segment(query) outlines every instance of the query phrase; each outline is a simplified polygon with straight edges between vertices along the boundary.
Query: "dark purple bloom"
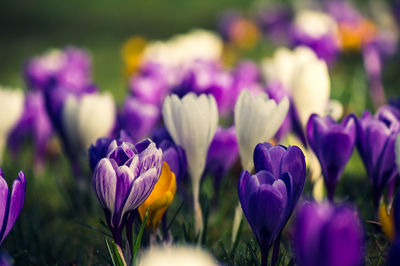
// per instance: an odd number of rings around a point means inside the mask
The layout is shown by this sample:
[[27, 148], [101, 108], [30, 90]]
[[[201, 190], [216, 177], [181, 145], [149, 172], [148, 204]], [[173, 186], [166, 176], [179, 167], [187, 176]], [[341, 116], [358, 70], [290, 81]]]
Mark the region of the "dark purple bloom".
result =
[[332, 117], [328, 116], [322, 117], [316, 114], [310, 116], [307, 125], [307, 138], [310, 145], [317, 157], [320, 163], [324, 180], [328, 193], [328, 197], [330, 201], [333, 201], [336, 184], [340, 178], [345, 167], [352, 155], [356, 139], [356, 124], [353, 116], [348, 116], [340, 123], [335, 122]]
[[253, 231], [260, 246], [262, 257], [262, 265], [267, 265], [268, 259], [268, 253], [271, 246], [283, 229], [287, 222], [303, 190], [306, 176], [305, 158], [303, 152], [296, 146], [291, 146], [288, 148], [281, 146], [274, 146], [268, 143], [257, 144], [254, 153], [254, 162], [256, 174], [251, 176], [247, 171], [243, 171], [239, 179], [238, 192], [241, 205], [244, 213]]
[[3, 174], [2, 170], [0, 168], [0, 246], [12, 228], [14, 224], [20, 213], [24, 203], [26, 186], [26, 182], [25, 177], [23, 172], [21, 171], [18, 176], [14, 181], [12, 187], [10, 195], [9, 192], [9, 188]]
[[126, 217], [128, 213], [134, 210], [142, 204], [150, 194], [159, 178], [162, 167], [162, 152], [151, 140], [147, 139], [134, 145], [128, 142], [122, 142], [119, 146], [116, 140], [112, 141], [108, 148], [108, 152], [107, 156], [99, 161], [94, 171], [92, 182], [93, 187], [97, 197], [104, 210], [107, 222], [113, 234], [115, 242], [120, 246], [122, 245], [122, 231], [126, 221]]
[[119, 115], [119, 127], [129, 133], [132, 137], [135, 142], [143, 138], [148, 136], [153, 128], [159, 120], [160, 116], [160, 110], [158, 106], [151, 104], [143, 102], [139, 99], [133, 96], [129, 96], [125, 100]]
[[239, 149], [236, 137], [235, 127], [233, 126], [226, 129], [221, 128], [217, 128], [215, 135], [210, 145], [208, 152], [206, 166], [206, 171], [212, 174], [214, 178], [214, 182], [217, 190], [222, 179], [227, 173], [238, 159]]
[[63, 50], [51, 50], [43, 55], [30, 59], [27, 63], [24, 70], [26, 82], [29, 88], [43, 90], [47, 87], [50, 82], [56, 82], [58, 86], [67, 87], [72, 90], [79, 90], [91, 84], [91, 60], [89, 55], [83, 50], [72, 47], [68, 47]]
[[329, 203], [314, 203], [306, 202], [299, 209], [295, 225], [294, 240], [295, 251], [298, 265], [315, 266], [323, 265], [332, 266], [344, 266], [361, 265], [363, 257], [363, 232], [357, 212], [352, 208], [348, 206], [335, 206]]
[[169, 166], [171, 170], [175, 175], [178, 184], [182, 181], [186, 173], [187, 169], [187, 161], [186, 157], [185, 152], [182, 147], [176, 145], [171, 141], [166, 139], [166, 140], [161, 141], [161, 143], [157, 146], [162, 149], [163, 153], [163, 161], [165, 161]]
[[21, 144], [26, 137], [31, 137], [35, 146], [35, 166], [39, 167], [39, 168], [43, 166], [45, 158], [47, 144], [53, 134], [52, 126], [46, 110], [43, 93], [40, 91], [33, 91], [28, 93], [25, 98], [25, 105], [24, 110], [19, 122], [10, 135], [9, 140], [9, 144], [14, 154], [18, 154]]
[[395, 160], [395, 140], [397, 135], [400, 131], [400, 122], [395, 109], [387, 106], [382, 106], [373, 117], [369, 112], [365, 112], [361, 118], [357, 119], [357, 147], [370, 179], [374, 193], [374, 206], [376, 212], [378, 209], [380, 200], [385, 186], [394, 179], [398, 172]]

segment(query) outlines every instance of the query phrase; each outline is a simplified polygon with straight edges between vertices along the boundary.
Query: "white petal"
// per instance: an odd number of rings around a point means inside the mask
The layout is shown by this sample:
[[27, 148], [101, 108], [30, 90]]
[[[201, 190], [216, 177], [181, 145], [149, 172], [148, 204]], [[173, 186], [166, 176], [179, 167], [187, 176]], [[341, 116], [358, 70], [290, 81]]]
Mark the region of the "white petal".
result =
[[24, 95], [22, 91], [17, 89], [12, 89], [4, 88], [0, 86], [0, 118], [1, 116], [0, 123], [0, 135], [6, 137], [16, 124], [19, 120], [22, 114], [24, 106]]

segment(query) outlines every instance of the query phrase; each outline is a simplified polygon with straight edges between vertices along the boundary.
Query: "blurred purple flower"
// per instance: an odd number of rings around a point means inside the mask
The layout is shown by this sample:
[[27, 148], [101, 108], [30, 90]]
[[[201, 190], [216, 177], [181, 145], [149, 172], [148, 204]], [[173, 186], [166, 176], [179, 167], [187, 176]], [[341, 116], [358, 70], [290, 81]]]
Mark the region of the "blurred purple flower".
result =
[[363, 258], [363, 232], [357, 212], [352, 208], [348, 206], [336, 206], [329, 203], [315, 203], [305, 202], [299, 209], [295, 225], [294, 240], [295, 251], [298, 265], [316, 266], [323, 265], [332, 266], [361, 265]]
[[224, 129], [220, 127], [218, 128], [212, 141], [209, 148], [207, 158], [206, 167], [206, 171], [212, 174], [214, 179], [215, 189], [218, 191], [220, 183], [222, 179], [227, 173], [231, 168], [238, 158], [239, 153], [239, 149], [236, 137], [235, 127], [231, 126], [230, 128]]
[[291, 23], [293, 18], [293, 14], [292, 10], [287, 7], [277, 7], [279, 6], [263, 10], [257, 15], [257, 19], [259, 27], [260, 27], [263, 34], [274, 42], [278, 44], [286, 44], [288, 41], [288, 32], [290, 31]]
[[43, 90], [48, 86], [49, 82], [54, 82], [61, 87], [67, 87], [72, 90], [79, 90], [91, 84], [91, 60], [86, 51], [73, 47], [68, 47], [63, 50], [51, 50], [43, 55], [32, 58], [27, 63], [24, 70], [26, 82], [29, 88]]
[[383, 190], [387, 184], [393, 180], [398, 173], [398, 171], [395, 160], [395, 140], [397, 135], [400, 131], [399, 117], [395, 109], [387, 106], [382, 106], [373, 117], [368, 111], [364, 113], [361, 118], [356, 119], [357, 129], [357, 147], [370, 179], [374, 193], [374, 202], [375, 214], [379, 207], [380, 200], [382, 196]]
[[306, 173], [305, 158], [303, 152], [296, 146], [291, 146], [287, 148], [282, 146], [274, 146], [268, 143], [263, 143], [257, 145], [254, 151], [254, 162], [256, 174], [251, 176], [247, 171], [243, 171], [239, 179], [238, 192], [241, 205], [244, 213], [255, 235], [261, 250], [262, 258], [262, 265], [267, 265], [268, 261], [268, 253], [273, 243], [280, 234], [287, 222], [304, 188]]
[[349, 1], [337, 0], [330, 0], [325, 2], [325, 7], [324, 9], [339, 22], [343, 22], [357, 24], [362, 18], [361, 14], [351, 5]]
[[26, 182], [24, 174], [21, 170], [19, 173], [18, 176], [14, 181], [12, 187], [10, 195], [9, 192], [9, 188], [3, 174], [3, 172], [0, 168], [0, 246], [12, 228], [22, 209], [24, 203], [26, 187]]
[[324, 180], [328, 193], [328, 198], [332, 203], [333, 201], [336, 185], [341, 176], [343, 171], [353, 152], [356, 139], [356, 124], [353, 116], [348, 116], [340, 123], [335, 122], [332, 117], [328, 116], [322, 117], [314, 113], [309, 119], [307, 125], [307, 138], [310, 145], [317, 157], [320, 163]]
[[141, 102], [146, 103], [152, 104], [160, 107], [165, 97], [169, 92], [168, 72], [162, 65], [154, 63], [147, 63], [141, 70], [139, 74], [132, 77], [129, 84], [131, 91], [136, 98], [140, 99]]
[[231, 34], [232, 28], [235, 22], [241, 19], [242, 17], [242, 13], [241, 15], [240, 11], [234, 10], [229, 10], [227, 11], [226, 11], [220, 15], [218, 20], [217, 27], [218, 31], [222, 37], [225, 41], [230, 41], [232, 37]]
[[119, 128], [124, 130], [128, 132], [132, 137], [135, 142], [145, 137], [149, 136], [153, 128], [159, 120], [160, 116], [160, 110], [158, 106], [151, 104], [143, 102], [139, 99], [133, 96], [128, 96], [125, 100], [123, 105], [120, 111], [119, 118]]
[[26, 137], [31, 137], [35, 146], [35, 166], [40, 168], [43, 167], [46, 152], [46, 148], [49, 140], [53, 134], [52, 126], [45, 107], [44, 96], [42, 92], [38, 91], [27, 92], [25, 99], [24, 111], [17, 125], [11, 133], [8, 141], [12, 152], [16, 155], [19, 153], [21, 144]]
[[122, 244], [122, 233], [128, 213], [134, 210], [142, 204], [150, 194], [159, 178], [162, 167], [162, 152], [151, 140], [147, 139], [134, 145], [128, 142], [122, 142], [119, 146], [116, 140], [112, 141], [108, 148], [108, 155], [99, 161], [94, 171], [92, 182], [93, 187], [97, 197], [104, 210], [107, 222], [113, 235], [115, 241], [121, 248]]

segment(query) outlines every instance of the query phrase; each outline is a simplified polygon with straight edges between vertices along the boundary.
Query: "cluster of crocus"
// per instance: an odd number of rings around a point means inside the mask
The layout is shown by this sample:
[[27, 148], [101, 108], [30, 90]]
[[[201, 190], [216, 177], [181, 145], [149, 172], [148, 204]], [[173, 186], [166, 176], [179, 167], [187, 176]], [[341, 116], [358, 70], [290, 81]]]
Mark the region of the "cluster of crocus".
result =
[[313, 114], [310, 118], [307, 125], [307, 134], [308, 142], [318, 158], [321, 165], [322, 172], [326, 188], [328, 192], [328, 197], [330, 201], [333, 201], [336, 184], [341, 176], [343, 171], [353, 152], [356, 139], [356, 124], [353, 116], [346, 117], [341, 124], [336, 122], [329, 116], [323, 117]]
[[3, 174], [3, 172], [0, 168], [0, 246], [12, 228], [20, 213], [22, 209], [24, 202], [25, 197], [26, 183], [25, 176], [23, 172], [19, 172], [18, 177], [14, 180], [10, 194], [9, 192], [9, 188]]
[[375, 216], [377, 213], [384, 188], [395, 178], [398, 173], [398, 170], [396, 165], [395, 146], [396, 138], [400, 131], [399, 114], [397, 110], [389, 106], [382, 106], [373, 117], [370, 112], [366, 111], [360, 118], [356, 119], [357, 125], [357, 147], [371, 182], [374, 194], [374, 202]]
[[247, 171], [243, 171], [240, 177], [238, 187], [238, 192], [241, 206], [246, 217], [255, 235], [261, 250], [262, 258], [262, 265], [268, 265], [268, 253], [273, 243], [276, 242], [274, 246], [275, 251], [272, 260], [272, 264], [276, 263], [277, 258], [281, 233], [291, 215], [304, 188], [306, 173], [305, 157], [301, 149], [296, 146], [285, 147], [280, 145], [274, 146], [268, 143], [257, 144], [257, 146], [254, 151], [254, 162], [256, 174], [252, 175]]
[[214, 97], [210, 95], [207, 96], [203, 94], [199, 96], [190, 93], [180, 99], [175, 95], [168, 96], [165, 100], [162, 111], [165, 125], [174, 142], [185, 150], [188, 165], [188, 169], [192, 182], [194, 206], [195, 220], [195, 232], [200, 235], [199, 240], [201, 240], [203, 229], [203, 221], [201, 208], [199, 200], [200, 194], [200, 180], [206, 165], [207, 151], [216, 131], [218, 122], [218, 112], [216, 103]]
[[336, 206], [326, 202], [320, 203], [306, 202], [299, 208], [295, 224], [294, 233], [294, 248], [298, 265], [316, 266], [321, 265], [341, 266], [348, 265], [362, 265], [364, 249], [363, 244], [363, 232], [357, 212], [351, 206]]
[[136, 210], [149, 196], [160, 176], [162, 168], [162, 152], [151, 140], [147, 139], [134, 145], [128, 142], [122, 142], [114, 140], [110, 143], [106, 157], [101, 159], [97, 164], [93, 175], [92, 184], [97, 197], [104, 210], [107, 223], [113, 235], [115, 242], [119, 247], [123, 247], [122, 242], [122, 232], [125, 226], [131, 227], [133, 224], [127, 224], [128, 215], [133, 215], [132, 211]]

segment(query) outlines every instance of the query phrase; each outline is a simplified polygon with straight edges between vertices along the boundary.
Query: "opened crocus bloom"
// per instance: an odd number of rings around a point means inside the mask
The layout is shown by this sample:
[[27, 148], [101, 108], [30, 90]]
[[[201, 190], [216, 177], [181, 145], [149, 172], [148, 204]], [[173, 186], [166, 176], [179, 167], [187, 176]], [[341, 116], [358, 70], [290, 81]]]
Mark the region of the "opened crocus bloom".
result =
[[218, 111], [216, 102], [213, 96], [203, 94], [197, 97], [194, 93], [190, 93], [180, 99], [175, 95], [168, 96], [165, 100], [162, 111], [165, 125], [175, 143], [180, 146], [185, 150], [189, 171], [192, 181], [194, 201], [195, 221], [195, 227], [196, 233], [202, 233], [203, 229], [203, 222], [199, 200], [200, 180], [205, 167], [208, 148], [215, 134], [218, 122]]
[[134, 145], [128, 142], [123, 142], [118, 146], [116, 139], [109, 145], [107, 157], [100, 160], [94, 171], [92, 182], [96, 195], [104, 210], [107, 222], [113, 234], [115, 242], [121, 247], [122, 242], [122, 238], [121, 234], [125, 223], [127, 213], [136, 209], [145, 201], [150, 194], [158, 180], [162, 169], [162, 151], [156, 148], [155, 143], [148, 139]]
[[176, 192], [176, 181], [175, 174], [171, 170], [167, 163], [164, 161], [162, 171], [159, 179], [149, 197], [140, 205], [138, 209], [140, 216], [143, 221], [148, 209], [148, 217], [146, 226], [154, 230], [158, 227], [165, 212], [173, 200]]
[[18, 178], [14, 180], [10, 195], [9, 192], [9, 188], [5, 179], [4, 178], [2, 170], [0, 168], [0, 246], [12, 228], [14, 224], [20, 213], [24, 203], [26, 186], [26, 182], [25, 177], [23, 171], [19, 172]]

